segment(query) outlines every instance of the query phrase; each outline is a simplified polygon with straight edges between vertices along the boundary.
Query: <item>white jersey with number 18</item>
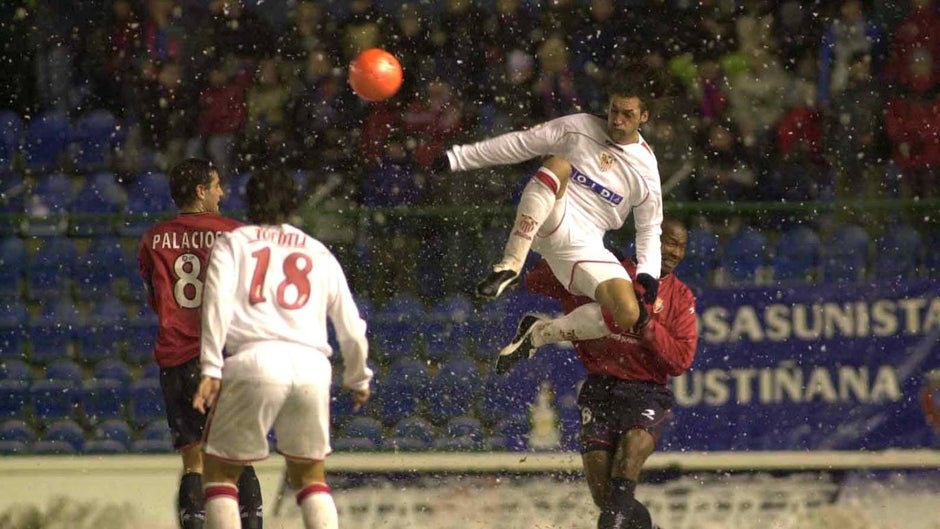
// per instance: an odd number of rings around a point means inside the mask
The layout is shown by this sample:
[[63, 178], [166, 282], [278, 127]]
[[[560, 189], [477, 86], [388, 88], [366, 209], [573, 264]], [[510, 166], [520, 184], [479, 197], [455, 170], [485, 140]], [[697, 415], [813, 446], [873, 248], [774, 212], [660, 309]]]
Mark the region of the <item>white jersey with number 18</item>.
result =
[[332, 355], [332, 349], [328, 342], [327, 317], [333, 323], [343, 357], [343, 384], [355, 390], [366, 389], [373, 374], [366, 364], [367, 353], [366, 324], [360, 315], [339, 262], [322, 243], [293, 226], [283, 224], [275, 226], [248, 225], [224, 234], [216, 241], [210, 256], [203, 303], [202, 328], [202, 374], [220, 379], [224, 361], [223, 352], [230, 357], [249, 348], [264, 347], [276, 356], [278, 346], [293, 349], [300, 347], [309, 348], [311, 354]]

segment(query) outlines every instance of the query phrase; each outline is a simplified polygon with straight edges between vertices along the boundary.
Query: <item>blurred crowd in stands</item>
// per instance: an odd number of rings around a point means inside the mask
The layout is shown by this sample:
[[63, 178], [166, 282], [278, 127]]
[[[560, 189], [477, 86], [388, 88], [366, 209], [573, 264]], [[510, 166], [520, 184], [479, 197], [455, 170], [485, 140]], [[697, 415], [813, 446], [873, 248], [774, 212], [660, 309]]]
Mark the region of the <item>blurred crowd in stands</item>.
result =
[[[315, 172], [314, 183], [322, 183], [331, 172], [342, 175], [348, 198], [367, 206], [463, 203], [509, 203], [522, 175], [515, 168], [468, 183], [426, 178], [433, 157], [453, 142], [480, 138], [579, 111], [605, 112], [603, 80], [623, 57], [642, 57], [669, 70], [678, 88], [656, 108], [644, 134], [657, 152], [667, 198], [674, 200], [825, 200], [856, 197], [937, 197], [934, 175], [940, 162], [940, 105], [937, 96], [940, 54], [940, 16], [933, 0], [751, 1], [624, 0], [450, 0], [435, 2], [275, 0], [92, 0], [83, 2], [14, 0], [2, 3], [5, 74], [0, 82], [0, 105], [28, 117], [52, 110], [76, 117], [92, 109], [105, 109], [117, 116], [128, 136], [111, 168], [129, 178], [151, 168], [164, 169], [185, 155], [208, 155], [228, 178], [269, 159]], [[404, 66], [405, 82], [399, 94], [384, 103], [365, 103], [354, 96], [346, 82], [346, 67], [359, 50], [381, 46], [396, 55]]]

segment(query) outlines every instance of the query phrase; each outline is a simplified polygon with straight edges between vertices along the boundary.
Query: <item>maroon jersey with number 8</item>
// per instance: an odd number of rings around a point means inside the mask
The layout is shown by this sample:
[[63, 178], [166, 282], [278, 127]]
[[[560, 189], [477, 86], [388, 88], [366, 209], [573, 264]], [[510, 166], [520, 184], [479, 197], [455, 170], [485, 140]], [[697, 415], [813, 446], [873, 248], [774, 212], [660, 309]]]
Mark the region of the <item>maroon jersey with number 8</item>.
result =
[[154, 358], [160, 367], [169, 367], [182, 364], [200, 355], [201, 307], [209, 252], [219, 234], [241, 226], [241, 222], [211, 213], [183, 214], [152, 227], [141, 239], [138, 252], [139, 271], [148, 292], [149, 303], [159, 318], [159, 330], [154, 349]]

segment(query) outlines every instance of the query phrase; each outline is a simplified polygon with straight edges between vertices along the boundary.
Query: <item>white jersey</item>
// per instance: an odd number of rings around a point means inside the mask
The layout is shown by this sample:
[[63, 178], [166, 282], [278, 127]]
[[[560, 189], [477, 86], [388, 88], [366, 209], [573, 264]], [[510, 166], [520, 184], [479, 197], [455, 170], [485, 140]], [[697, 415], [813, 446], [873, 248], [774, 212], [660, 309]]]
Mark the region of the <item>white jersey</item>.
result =
[[490, 166], [516, 163], [542, 156], [559, 156], [572, 166], [572, 173], [566, 193], [574, 207], [597, 228], [600, 236], [609, 230], [620, 229], [632, 210], [636, 229], [637, 271], [659, 278], [661, 264], [661, 225], [663, 214], [661, 186], [657, 162], [652, 150], [642, 137], [635, 144], [621, 145], [612, 141], [607, 133], [605, 120], [594, 115], [581, 113], [562, 117], [523, 131], [512, 132], [473, 144], [453, 146], [447, 153], [453, 170], [469, 170]]
[[339, 262], [322, 243], [291, 225], [283, 224], [276, 226], [245, 226], [219, 236], [210, 255], [205, 285], [202, 315], [201, 362], [203, 375], [221, 379], [224, 360], [223, 351], [229, 356], [263, 345], [274, 352], [279, 345], [290, 349], [309, 348], [310, 354], [332, 355], [332, 349], [328, 343], [327, 318], [333, 323], [343, 356], [343, 384], [356, 391], [368, 388], [373, 373], [366, 365], [367, 353], [366, 324], [360, 315]]

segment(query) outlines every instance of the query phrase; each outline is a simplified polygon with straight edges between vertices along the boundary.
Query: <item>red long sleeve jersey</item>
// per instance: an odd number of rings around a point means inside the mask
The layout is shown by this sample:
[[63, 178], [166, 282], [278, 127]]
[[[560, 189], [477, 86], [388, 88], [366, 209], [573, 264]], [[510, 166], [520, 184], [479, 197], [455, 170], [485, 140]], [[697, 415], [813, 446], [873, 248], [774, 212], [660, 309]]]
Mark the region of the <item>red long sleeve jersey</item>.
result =
[[141, 239], [138, 250], [139, 271], [148, 292], [148, 302], [159, 318], [159, 330], [154, 349], [154, 358], [160, 367], [170, 367], [182, 364], [200, 355], [201, 309], [209, 252], [219, 234], [230, 231], [242, 225], [239, 221], [209, 213], [183, 214], [152, 227]]
[[[667, 384], [669, 376], [679, 376], [690, 367], [696, 353], [698, 336], [696, 322], [695, 299], [690, 289], [672, 274], [660, 279], [658, 297], [653, 307], [650, 323], [638, 334], [629, 333], [613, 334], [605, 338], [575, 342], [575, 349], [589, 373], [613, 376], [625, 380], [647, 381], [663, 385]], [[588, 297], [573, 296], [556, 279], [544, 261], [525, 276], [526, 287], [534, 293], [554, 298], [560, 302], [565, 313], [569, 313], [579, 306], [593, 301]], [[631, 259], [622, 262], [632, 278], [636, 273], [636, 265]]]

